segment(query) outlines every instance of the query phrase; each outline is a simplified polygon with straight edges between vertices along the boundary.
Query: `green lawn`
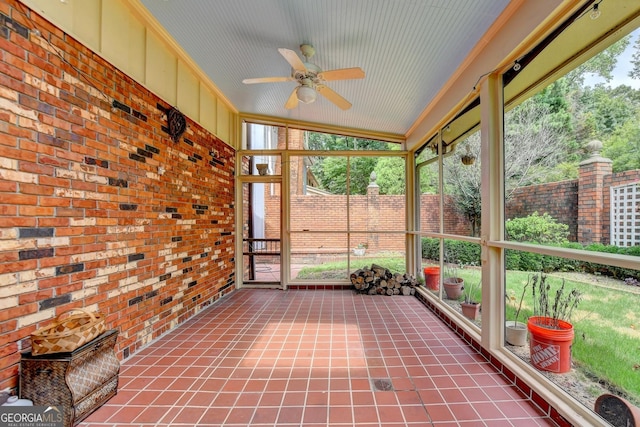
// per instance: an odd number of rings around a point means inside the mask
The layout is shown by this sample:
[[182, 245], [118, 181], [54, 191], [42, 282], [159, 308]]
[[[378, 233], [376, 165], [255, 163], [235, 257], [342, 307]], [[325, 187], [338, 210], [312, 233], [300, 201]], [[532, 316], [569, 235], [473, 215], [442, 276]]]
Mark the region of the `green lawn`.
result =
[[[589, 275], [567, 278], [565, 286], [568, 290], [575, 288], [581, 291], [584, 296], [572, 320], [574, 326], [575, 336], [572, 348], [573, 361], [583, 374], [607, 383], [613, 388], [626, 394], [628, 399], [636, 403], [640, 403], [640, 288], [622, 285], [600, 285], [597, 280], [591, 280]], [[343, 279], [348, 276], [347, 265], [345, 261], [328, 263], [302, 269], [298, 277], [302, 279]], [[385, 257], [380, 259], [373, 258], [351, 261], [351, 271], [375, 263], [387, 268], [394, 272], [404, 272], [404, 257]], [[512, 291], [519, 298], [530, 274], [526, 272], [507, 271], [507, 292]], [[519, 319], [525, 322], [532, 313], [532, 301], [531, 290], [527, 289]], [[457, 272], [466, 281], [479, 280], [479, 269], [462, 269]], [[549, 274], [548, 282], [554, 290], [563, 281], [559, 275]], [[511, 305], [507, 305], [506, 320], [513, 320], [515, 308]]]
[[[640, 402], [640, 295], [638, 287], [624, 286], [599, 285], [596, 280], [591, 280], [587, 274], [580, 278], [565, 281], [565, 288], [570, 289], [575, 288], [583, 293], [583, 298], [572, 318], [575, 336], [572, 347], [572, 356], [575, 363], [583, 373], [590, 377], [596, 378], [607, 383], [612, 387], [627, 394], [635, 403]], [[530, 273], [508, 271], [507, 276], [508, 290], [513, 289], [518, 298]], [[532, 313], [532, 296], [528, 288], [519, 320], [524, 322]], [[562, 284], [562, 277], [552, 274], [548, 274], [548, 282], [554, 290]], [[507, 319], [512, 320], [514, 316], [514, 306], [507, 306]]]
[[347, 271], [347, 261], [341, 261], [329, 262], [321, 264], [305, 267], [298, 273], [297, 278], [305, 280], [312, 280], [335, 279], [343, 280], [348, 277], [350, 272], [366, 266], [370, 267], [373, 263], [389, 269], [393, 273], [403, 273], [406, 271], [405, 264], [405, 259], [401, 257], [360, 258], [354, 257], [351, 261], [351, 271]]

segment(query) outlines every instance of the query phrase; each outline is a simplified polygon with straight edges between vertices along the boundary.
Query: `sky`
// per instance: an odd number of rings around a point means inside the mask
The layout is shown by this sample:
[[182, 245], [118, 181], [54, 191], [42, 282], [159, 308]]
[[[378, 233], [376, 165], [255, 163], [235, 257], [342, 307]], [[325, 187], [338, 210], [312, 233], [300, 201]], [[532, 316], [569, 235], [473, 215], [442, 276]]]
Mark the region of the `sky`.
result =
[[[640, 89], [640, 79], [634, 79], [628, 76], [628, 72], [632, 69], [631, 61], [635, 42], [640, 36], [640, 27], [631, 33], [632, 37], [629, 44], [624, 52], [618, 59], [617, 65], [613, 72], [613, 80], [609, 83], [613, 88], [623, 84], [632, 87], [636, 89]], [[592, 75], [585, 78], [585, 84], [592, 86], [597, 83], [605, 83], [604, 79]]]

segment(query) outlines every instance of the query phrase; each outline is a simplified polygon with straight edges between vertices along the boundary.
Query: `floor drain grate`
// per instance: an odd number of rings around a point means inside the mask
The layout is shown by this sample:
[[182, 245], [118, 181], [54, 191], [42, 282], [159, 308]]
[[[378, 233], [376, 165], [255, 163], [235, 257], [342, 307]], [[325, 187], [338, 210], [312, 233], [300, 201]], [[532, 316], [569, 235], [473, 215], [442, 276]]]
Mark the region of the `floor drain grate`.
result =
[[392, 391], [393, 387], [390, 379], [372, 379], [371, 381], [374, 391]]

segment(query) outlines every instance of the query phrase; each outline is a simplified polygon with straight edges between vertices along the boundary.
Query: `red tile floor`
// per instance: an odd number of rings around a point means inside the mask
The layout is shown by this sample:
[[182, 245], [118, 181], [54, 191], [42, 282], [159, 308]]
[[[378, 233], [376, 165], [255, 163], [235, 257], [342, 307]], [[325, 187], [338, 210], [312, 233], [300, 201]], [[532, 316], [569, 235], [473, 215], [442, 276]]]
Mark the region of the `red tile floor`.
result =
[[391, 427], [402, 426], [518, 426], [551, 426], [556, 425], [479, 355], [413, 297], [366, 296], [343, 290], [252, 290], [236, 291], [122, 363], [118, 394], [84, 421], [81, 426], [279, 426]]

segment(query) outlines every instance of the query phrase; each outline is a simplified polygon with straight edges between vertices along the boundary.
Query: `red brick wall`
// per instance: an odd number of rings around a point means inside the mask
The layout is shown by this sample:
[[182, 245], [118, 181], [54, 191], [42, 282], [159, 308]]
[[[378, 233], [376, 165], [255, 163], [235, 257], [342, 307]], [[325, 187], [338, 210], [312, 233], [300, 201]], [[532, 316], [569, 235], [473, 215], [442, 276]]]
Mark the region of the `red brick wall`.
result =
[[[400, 234], [352, 233], [352, 247], [362, 241], [367, 243], [370, 251], [405, 251], [405, 212], [406, 198], [402, 195], [384, 195], [350, 196], [348, 208], [346, 202], [346, 196], [332, 195], [291, 195], [292, 213], [291, 230], [346, 230], [348, 209], [351, 230], [388, 231], [400, 231]], [[295, 251], [310, 253], [316, 252], [320, 253], [341, 251], [345, 250], [346, 234], [321, 234], [320, 233], [295, 233], [292, 237], [292, 246]], [[438, 232], [439, 228], [438, 208], [439, 204], [439, 195], [421, 195], [421, 231]], [[448, 232], [469, 236], [470, 228], [464, 219], [451, 205], [445, 209], [446, 225]]]
[[546, 212], [561, 223], [568, 224], [570, 233], [569, 240], [587, 244], [596, 243], [610, 244], [610, 187], [633, 183], [640, 181], [640, 170], [635, 170], [612, 174], [606, 171], [610, 169], [610, 162], [595, 163], [587, 163], [581, 166], [581, 185], [582, 193], [579, 200], [579, 180], [574, 180], [551, 183], [525, 187], [516, 190], [506, 206], [506, 219], [526, 216], [536, 211], [540, 213]]
[[569, 225], [569, 240], [573, 241], [577, 241], [578, 218], [578, 180], [563, 181], [526, 187], [515, 190], [512, 196], [508, 201], [505, 207], [505, 219], [521, 218], [529, 215], [536, 211], [540, 214], [547, 213], [561, 223]]
[[[188, 130], [176, 144], [167, 135], [166, 103], [68, 36], [36, 16], [42, 36], [34, 35], [22, 15], [13, 0], [7, 0], [0, 8], [0, 194], [0, 389], [16, 386], [21, 347], [28, 348], [27, 336], [57, 315], [73, 307], [89, 307], [105, 313], [107, 328], [120, 330], [117, 355], [122, 359], [191, 316], [234, 287], [234, 150], [187, 118]], [[74, 67], [62, 61], [44, 40], [50, 41]], [[114, 97], [121, 108], [110, 108]]]

